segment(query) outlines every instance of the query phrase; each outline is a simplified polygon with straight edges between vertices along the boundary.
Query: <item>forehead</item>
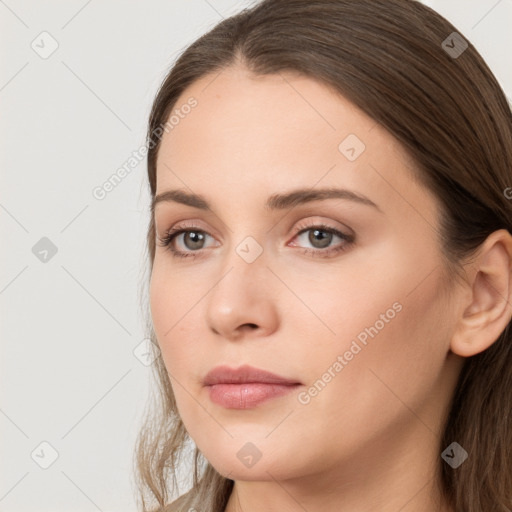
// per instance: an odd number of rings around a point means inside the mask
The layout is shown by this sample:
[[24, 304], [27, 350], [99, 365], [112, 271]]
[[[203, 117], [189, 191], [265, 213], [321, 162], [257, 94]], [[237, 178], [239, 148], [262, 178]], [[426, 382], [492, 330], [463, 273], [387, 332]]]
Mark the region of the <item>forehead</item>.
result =
[[186, 89], [175, 104], [173, 113], [193, 98], [197, 105], [180, 116], [179, 121], [169, 132], [163, 135], [157, 161], [157, 192], [172, 188], [188, 189], [205, 196], [213, 194], [239, 202], [241, 206], [260, 190], [264, 199], [273, 193], [306, 186], [341, 186], [360, 190], [380, 204], [397, 204], [397, 193], [407, 203], [413, 202], [427, 209], [432, 208], [426, 190], [414, 181], [410, 172], [413, 162], [397, 140], [379, 124], [337, 92], [316, 80], [292, 73], [255, 76], [243, 68], [228, 68], [201, 78]]
[[[261, 155], [266, 160], [287, 154], [287, 160], [292, 163], [303, 159], [305, 152], [338, 154], [338, 144], [351, 132], [366, 142], [376, 123], [344, 98], [323, 84], [307, 77], [289, 73], [255, 76], [243, 68], [235, 67], [204, 77], [187, 88], [177, 100], [174, 110], [179, 110], [192, 97], [198, 103], [187, 115], [183, 116], [170, 132], [164, 135], [160, 149], [161, 153], [172, 151], [171, 157], [178, 158], [185, 153], [188, 159], [196, 157], [199, 161], [204, 153], [221, 153], [232, 161], [236, 158], [245, 159]], [[231, 151], [225, 153], [226, 146], [231, 146]], [[380, 137], [376, 131], [372, 138]], [[393, 142], [389, 135], [388, 145]]]

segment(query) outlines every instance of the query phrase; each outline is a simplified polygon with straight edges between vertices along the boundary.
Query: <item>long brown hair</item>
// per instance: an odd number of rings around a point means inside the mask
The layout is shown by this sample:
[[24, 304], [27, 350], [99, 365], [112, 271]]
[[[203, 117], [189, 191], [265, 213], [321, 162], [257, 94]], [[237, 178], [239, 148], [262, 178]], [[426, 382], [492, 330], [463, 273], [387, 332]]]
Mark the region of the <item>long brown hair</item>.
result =
[[[395, 136], [416, 162], [415, 176], [438, 197], [443, 212], [440, 230], [443, 255], [454, 276], [461, 275], [461, 265], [493, 231], [504, 228], [512, 232], [512, 204], [504, 191], [512, 185], [512, 116], [509, 104], [495, 77], [473, 45], [462, 36], [452, 36], [456, 28], [433, 10], [414, 0], [265, 0], [223, 21], [193, 43], [181, 55], [164, 80], [155, 99], [148, 126], [148, 177], [152, 198], [156, 190], [156, 161], [162, 129], [182, 92], [196, 80], [240, 63], [259, 76], [291, 70], [331, 86]], [[439, 454], [455, 440], [470, 454], [467, 460], [455, 470], [439, 458], [442, 492], [456, 512], [506, 511], [512, 507], [512, 426], [512, 335], [509, 324], [491, 347], [465, 360], [439, 445]], [[220, 475], [195, 447], [192, 489], [170, 505], [167, 500], [178, 493], [176, 475], [189, 438], [177, 410], [168, 375], [161, 357], [157, 357], [154, 366], [159, 395], [137, 441], [135, 462], [143, 511], [152, 503], [159, 510], [203, 510], [223, 512], [234, 482]], [[155, 232], [152, 214], [147, 235], [150, 271], [155, 256]], [[156, 348], [158, 343], [149, 321], [150, 334]]]

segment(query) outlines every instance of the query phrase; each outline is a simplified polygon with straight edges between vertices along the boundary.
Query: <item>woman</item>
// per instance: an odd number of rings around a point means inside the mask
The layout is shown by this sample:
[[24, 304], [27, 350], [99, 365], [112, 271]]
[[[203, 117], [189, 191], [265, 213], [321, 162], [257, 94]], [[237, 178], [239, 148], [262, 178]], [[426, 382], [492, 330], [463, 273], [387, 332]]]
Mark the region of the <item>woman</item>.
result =
[[[419, 2], [408, 0], [265, 0], [222, 22], [184, 51], [163, 83], [154, 102], [148, 129], [148, 174], [152, 200], [148, 242], [151, 277], [148, 292], [161, 400], [139, 436], [137, 464], [144, 510], [201, 511], [444, 511], [459, 512], [506, 511], [512, 507], [511, 422], [512, 358], [511, 319], [512, 211], [512, 114], [501, 88], [477, 51], [450, 23]], [[195, 470], [191, 489], [177, 498], [176, 474], [188, 440], [195, 445]]]

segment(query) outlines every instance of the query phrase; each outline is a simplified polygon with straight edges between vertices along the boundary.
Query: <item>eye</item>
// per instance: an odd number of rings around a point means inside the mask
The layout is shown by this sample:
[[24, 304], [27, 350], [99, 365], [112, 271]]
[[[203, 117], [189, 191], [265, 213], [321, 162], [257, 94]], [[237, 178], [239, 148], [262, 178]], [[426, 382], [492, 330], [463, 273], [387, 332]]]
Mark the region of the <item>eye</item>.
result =
[[[312, 245], [313, 245], [314, 249], [305, 249], [302, 253], [323, 257], [329, 256], [345, 250], [353, 244], [355, 239], [354, 235], [343, 233], [336, 229], [324, 224], [308, 226], [301, 230], [300, 230], [294, 238], [301, 238]], [[342, 239], [343, 243], [334, 246], [330, 246], [334, 238]], [[304, 237], [307, 233], [309, 236]]]
[[[203, 249], [203, 247], [205, 236], [209, 236], [206, 232], [192, 226], [186, 226], [180, 225], [168, 231], [163, 237], [159, 238], [160, 244], [162, 246], [169, 250], [173, 256], [180, 257], [196, 257], [198, 250]], [[183, 235], [182, 243], [187, 248], [191, 250], [191, 252], [184, 251], [174, 248], [173, 244], [175, 244], [175, 239], [177, 239]]]
[[[295, 234], [294, 239], [303, 237], [307, 232], [306, 242], [313, 245], [313, 249], [307, 248], [301, 252], [308, 254], [315, 256], [325, 257], [345, 250], [354, 243], [355, 237], [351, 234], [345, 234], [334, 228], [323, 224], [301, 227], [303, 228]], [[158, 238], [159, 244], [169, 250], [174, 257], [190, 257], [194, 258], [200, 255], [200, 250], [204, 248], [204, 240], [210, 235], [203, 230], [193, 226], [185, 226], [181, 225], [171, 229], [162, 237]], [[175, 240], [180, 240], [181, 235], [183, 235], [182, 244], [187, 250], [175, 249]], [[330, 246], [334, 238], [342, 239], [342, 243], [332, 247]], [[291, 244], [293, 247], [297, 244]]]

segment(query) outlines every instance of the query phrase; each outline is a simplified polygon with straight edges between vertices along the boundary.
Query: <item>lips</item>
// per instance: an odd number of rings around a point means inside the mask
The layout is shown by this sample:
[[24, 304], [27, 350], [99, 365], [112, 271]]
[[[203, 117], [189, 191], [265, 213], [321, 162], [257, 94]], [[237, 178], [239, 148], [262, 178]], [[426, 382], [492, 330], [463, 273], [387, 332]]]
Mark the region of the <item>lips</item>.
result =
[[203, 382], [209, 393], [210, 400], [214, 403], [228, 409], [246, 409], [255, 407], [267, 401], [289, 393], [302, 385], [299, 381], [287, 378], [259, 369], [245, 365], [236, 369], [225, 366], [216, 367], [207, 374]]
[[299, 381], [282, 377], [264, 370], [252, 367], [248, 365], [244, 365], [236, 369], [233, 369], [227, 366], [218, 366], [209, 372], [204, 379], [203, 384], [209, 386], [219, 384], [231, 384], [254, 383], [276, 384], [283, 385], [292, 385], [301, 384]]

